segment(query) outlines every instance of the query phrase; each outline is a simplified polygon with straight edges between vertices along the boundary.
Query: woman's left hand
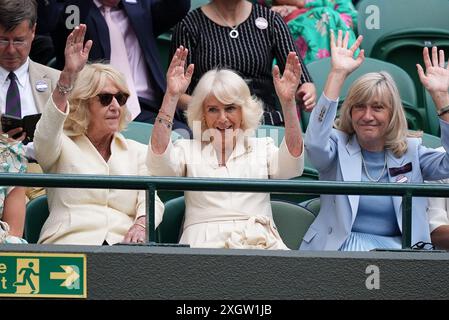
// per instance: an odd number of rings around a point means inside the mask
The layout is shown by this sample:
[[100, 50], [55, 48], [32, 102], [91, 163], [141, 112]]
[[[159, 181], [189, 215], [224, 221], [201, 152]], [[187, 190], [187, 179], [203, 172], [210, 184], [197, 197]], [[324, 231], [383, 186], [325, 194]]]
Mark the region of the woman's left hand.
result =
[[297, 56], [295, 52], [290, 52], [288, 55], [283, 75], [281, 76], [279, 68], [277, 65], [274, 66], [273, 71], [273, 80], [276, 92], [281, 102], [287, 103], [295, 100], [296, 91], [299, 85], [301, 73], [301, 67]]
[[432, 59], [430, 58], [428, 49], [426, 46], [423, 50], [423, 57], [425, 68], [425, 73], [421, 65], [417, 64], [418, 73], [420, 80], [423, 85], [430, 93], [435, 92], [441, 92], [446, 93], [449, 89], [449, 63], [445, 68], [445, 58], [443, 50], [439, 50], [434, 46], [432, 49]]
[[311, 112], [316, 103], [316, 98], [317, 98], [315, 85], [312, 83], [306, 82], [308, 83], [303, 83], [298, 89], [296, 93], [296, 97], [298, 101], [300, 101], [301, 104], [307, 112]]
[[131, 227], [128, 231], [124, 238], [123, 242], [126, 243], [141, 243], [145, 242], [146, 235], [145, 222], [145, 217], [143, 217], [136, 220], [136, 221]]

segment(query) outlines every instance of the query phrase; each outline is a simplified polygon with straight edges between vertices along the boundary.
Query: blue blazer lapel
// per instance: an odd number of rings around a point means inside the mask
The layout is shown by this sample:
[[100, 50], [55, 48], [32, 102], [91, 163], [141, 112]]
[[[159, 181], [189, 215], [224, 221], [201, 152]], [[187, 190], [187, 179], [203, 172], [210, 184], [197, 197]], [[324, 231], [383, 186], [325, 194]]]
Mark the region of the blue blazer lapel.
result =
[[[339, 156], [340, 166], [343, 178], [343, 181], [350, 181], [361, 182], [361, 150], [356, 138], [355, 133], [347, 142], [344, 146], [339, 144]], [[358, 210], [359, 198], [361, 197], [358, 195], [347, 195], [350, 203], [352, 215], [352, 220], [353, 220]]]

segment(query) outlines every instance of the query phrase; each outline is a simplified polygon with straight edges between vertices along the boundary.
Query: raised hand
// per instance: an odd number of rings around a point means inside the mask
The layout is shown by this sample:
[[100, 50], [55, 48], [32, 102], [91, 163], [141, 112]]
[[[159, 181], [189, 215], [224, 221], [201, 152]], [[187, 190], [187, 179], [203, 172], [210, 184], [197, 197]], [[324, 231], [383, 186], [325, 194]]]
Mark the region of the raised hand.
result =
[[420, 80], [423, 85], [430, 93], [435, 92], [443, 92], [447, 93], [449, 89], [449, 64], [445, 68], [445, 58], [443, 50], [437, 50], [437, 46], [432, 48], [432, 59], [430, 59], [428, 47], [423, 48], [423, 56], [424, 64], [426, 69], [425, 72], [420, 64], [415, 65], [417, 66], [418, 73]]
[[344, 72], [345, 74], [349, 74], [359, 67], [365, 59], [363, 48], [356, 59], [354, 59], [354, 53], [359, 47], [362, 41], [363, 37], [359, 36], [352, 46], [348, 49], [349, 36], [349, 32], [346, 32], [344, 39], [343, 38], [341, 29], [338, 32], [337, 40], [336, 42], [333, 30], [331, 30], [331, 40], [330, 44], [331, 50], [331, 62], [333, 71]]
[[84, 45], [84, 39], [86, 31], [86, 24], [81, 24], [74, 29], [67, 38], [66, 45], [64, 53], [65, 57], [65, 63], [64, 70], [70, 74], [75, 74], [82, 70], [88, 59], [89, 53], [92, 46], [92, 40], [87, 41]]
[[194, 64], [190, 64], [185, 70], [185, 66], [188, 53], [188, 49], [181, 46], [176, 50], [174, 55], [168, 68], [167, 75], [167, 94], [179, 96], [185, 92], [190, 84], [193, 73], [194, 68]]
[[277, 65], [274, 66], [273, 71], [273, 80], [276, 92], [278, 96], [281, 103], [282, 104], [290, 102], [295, 101], [295, 96], [300, 80], [301, 71], [301, 67], [297, 56], [295, 52], [290, 52], [287, 57], [287, 59], [283, 75], [281, 76], [279, 68]]

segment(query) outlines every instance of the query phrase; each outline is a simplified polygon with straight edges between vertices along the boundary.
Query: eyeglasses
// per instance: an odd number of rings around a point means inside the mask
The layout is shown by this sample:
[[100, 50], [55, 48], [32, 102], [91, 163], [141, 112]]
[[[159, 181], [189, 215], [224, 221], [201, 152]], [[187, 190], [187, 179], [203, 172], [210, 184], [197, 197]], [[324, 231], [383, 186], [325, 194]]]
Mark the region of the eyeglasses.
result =
[[125, 93], [121, 92], [119, 92], [115, 94], [107, 93], [100, 93], [97, 95], [101, 104], [106, 107], [110, 105], [112, 101], [113, 97], [114, 99], [114, 96], [120, 106], [122, 106], [127, 102], [129, 95]]
[[13, 46], [13, 47], [20, 48], [18, 47], [23, 47], [27, 45], [27, 41], [19, 40], [0, 40], [0, 47], [7, 47], [11, 42]]
[[435, 246], [431, 243], [420, 241], [416, 243], [411, 247], [411, 249], [422, 250], [434, 250], [435, 248]]

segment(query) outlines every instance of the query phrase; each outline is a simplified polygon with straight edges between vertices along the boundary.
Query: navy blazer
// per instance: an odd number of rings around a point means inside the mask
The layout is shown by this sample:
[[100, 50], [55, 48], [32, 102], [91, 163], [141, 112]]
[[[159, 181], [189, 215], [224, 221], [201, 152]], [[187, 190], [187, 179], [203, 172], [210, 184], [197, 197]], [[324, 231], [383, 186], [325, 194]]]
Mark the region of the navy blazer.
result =
[[[349, 135], [341, 131], [332, 128], [336, 114], [338, 102], [328, 100], [323, 94], [312, 112], [305, 137], [305, 149], [311, 162], [319, 172], [320, 180], [333, 181], [349, 181], [360, 182], [362, 169], [361, 150], [355, 134]], [[437, 180], [449, 177], [449, 128], [449, 124], [440, 120], [443, 146], [446, 152], [424, 147], [419, 138], [407, 138], [408, 150], [398, 159], [390, 150], [386, 151], [389, 183], [421, 183], [425, 180]], [[349, 235], [358, 210], [360, 195], [322, 195], [319, 214], [303, 238], [300, 250], [338, 250]], [[430, 242], [430, 236], [429, 225], [426, 210], [427, 198], [415, 197], [412, 200], [412, 244], [421, 241]], [[402, 197], [393, 197], [393, 202], [399, 228], [402, 232]], [[402, 169], [410, 168], [397, 175], [391, 173]]]
[[[148, 69], [155, 89], [157, 94], [157, 102], [161, 103], [163, 94], [166, 88], [166, 82], [165, 75], [160, 62], [160, 57], [156, 41], [158, 36], [172, 27], [186, 15], [190, 8], [190, 0], [127, 0], [121, 1], [121, 5], [126, 13], [133, 28], [143, 52]], [[93, 45], [89, 55], [89, 60], [93, 61], [110, 60], [110, 42], [108, 28], [105, 20], [99, 9], [92, 0], [69, 0], [65, 2], [64, 6], [74, 5], [78, 6], [80, 13], [80, 22], [87, 25], [86, 40], [93, 40]], [[57, 60], [57, 68], [62, 69], [64, 65], [64, 50], [67, 36], [71, 30], [67, 30], [65, 26], [65, 21], [70, 15], [66, 13], [64, 8], [58, 27], [54, 30], [53, 35]]]

